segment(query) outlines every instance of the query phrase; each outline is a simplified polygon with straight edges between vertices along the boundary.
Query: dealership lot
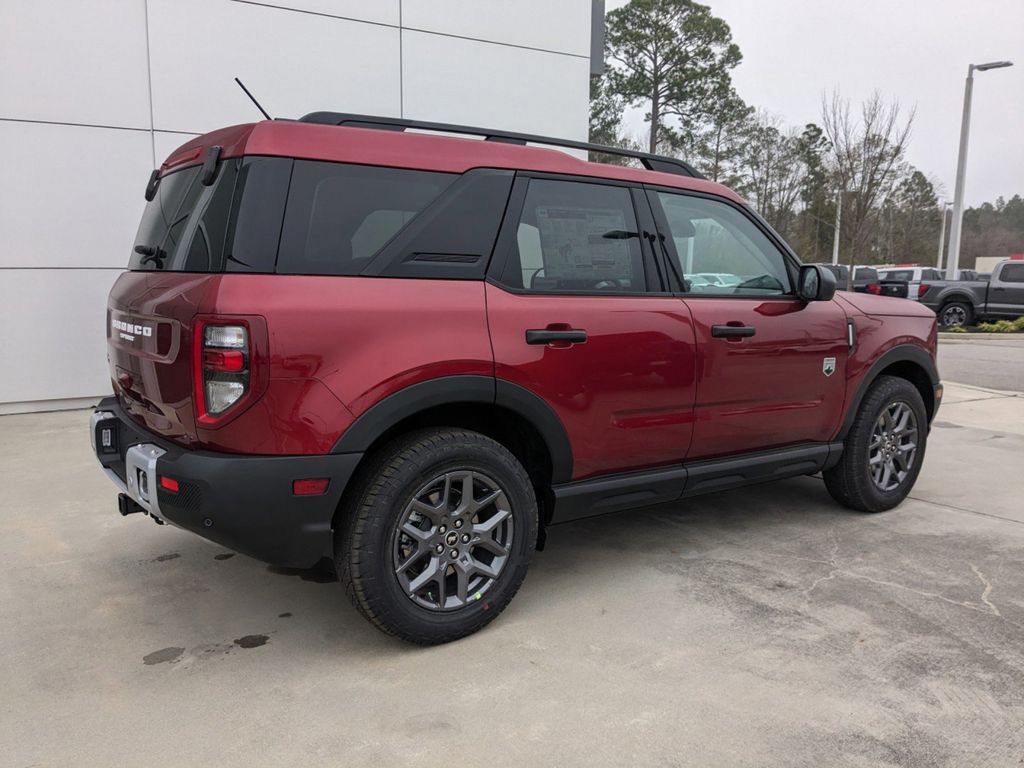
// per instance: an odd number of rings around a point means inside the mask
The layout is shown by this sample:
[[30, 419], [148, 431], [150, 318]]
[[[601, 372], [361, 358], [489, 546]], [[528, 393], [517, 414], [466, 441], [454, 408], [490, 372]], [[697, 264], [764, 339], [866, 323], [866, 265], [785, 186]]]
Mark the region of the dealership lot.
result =
[[805, 478], [698, 499], [684, 505], [594, 519], [553, 529], [520, 594], [500, 619], [478, 635], [444, 647], [420, 649], [388, 639], [355, 614], [338, 585], [306, 574], [284, 573], [138, 515], [124, 520], [116, 514], [114, 491], [89, 453], [85, 411], [0, 417], [0, 523], [2, 642], [0, 738], [4, 765], [222, 764], [437, 765], [446, 760], [490, 765], [1017, 765], [1024, 756], [1024, 483], [1024, 397], [949, 384], [918, 485], [899, 510], [874, 516], [851, 513], [832, 504], [819, 478]]

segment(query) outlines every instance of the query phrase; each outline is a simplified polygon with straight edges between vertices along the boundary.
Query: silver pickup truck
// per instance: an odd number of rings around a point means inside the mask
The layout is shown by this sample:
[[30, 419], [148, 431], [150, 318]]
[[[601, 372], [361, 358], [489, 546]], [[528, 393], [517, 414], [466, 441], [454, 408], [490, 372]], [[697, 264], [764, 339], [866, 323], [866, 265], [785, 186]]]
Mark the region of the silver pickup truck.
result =
[[940, 326], [949, 327], [968, 325], [981, 320], [998, 319], [1013, 319], [1024, 315], [1024, 261], [1007, 260], [999, 263], [988, 280], [952, 281], [947, 280], [927, 281], [927, 289], [920, 296], [919, 301], [936, 312]]

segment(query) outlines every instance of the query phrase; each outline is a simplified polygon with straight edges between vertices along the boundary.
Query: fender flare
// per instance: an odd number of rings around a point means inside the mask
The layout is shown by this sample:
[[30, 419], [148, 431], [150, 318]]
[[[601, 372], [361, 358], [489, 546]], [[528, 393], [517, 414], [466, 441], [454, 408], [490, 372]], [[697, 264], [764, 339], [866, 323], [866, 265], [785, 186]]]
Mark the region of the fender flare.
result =
[[933, 387], [939, 384], [940, 380], [934, 360], [924, 348], [911, 344], [903, 344], [892, 348], [875, 360], [862, 377], [853, 396], [836, 439], [844, 441], [852, 426], [862, 401], [868, 390], [884, 369], [898, 362], [911, 362], [921, 368], [928, 377]]
[[974, 310], [977, 305], [977, 299], [969, 294], [957, 291], [939, 297], [936, 303], [939, 309], [950, 303], [955, 302], [965, 303]]
[[561, 483], [571, 480], [573, 462], [571, 446], [564, 426], [554, 410], [540, 397], [526, 388], [508, 381], [480, 375], [454, 375], [425, 380], [408, 386], [380, 400], [359, 416], [341, 435], [332, 447], [331, 454], [366, 452], [381, 435], [403, 420], [436, 406], [470, 403], [493, 405], [510, 411], [528, 421], [539, 433], [546, 445], [552, 461], [552, 483]]

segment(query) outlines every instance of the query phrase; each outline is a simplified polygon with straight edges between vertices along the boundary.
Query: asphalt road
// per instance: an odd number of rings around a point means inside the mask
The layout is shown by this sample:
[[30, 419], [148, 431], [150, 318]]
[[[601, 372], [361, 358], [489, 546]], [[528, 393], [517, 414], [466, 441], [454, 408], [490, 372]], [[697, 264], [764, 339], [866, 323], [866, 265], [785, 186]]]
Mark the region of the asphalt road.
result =
[[1003, 337], [960, 334], [950, 338], [944, 335], [940, 337], [938, 362], [941, 378], [947, 381], [1007, 391], [1024, 392], [1024, 334]]
[[1024, 494], [1024, 399], [948, 385], [915, 491], [899, 509], [877, 515], [855, 514], [832, 503], [819, 478], [806, 477], [555, 527], [515, 600], [496, 622], [470, 638], [438, 648], [414, 648], [378, 633], [350, 607], [339, 584], [274, 569], [138, 515], [123, 519], [115, 511], [115, 491], [90, 454], [85, 411], [0, 417], [0, 766], [84, 766], [439, 766], [826, 766], [1017, 767], [1024, 756]]

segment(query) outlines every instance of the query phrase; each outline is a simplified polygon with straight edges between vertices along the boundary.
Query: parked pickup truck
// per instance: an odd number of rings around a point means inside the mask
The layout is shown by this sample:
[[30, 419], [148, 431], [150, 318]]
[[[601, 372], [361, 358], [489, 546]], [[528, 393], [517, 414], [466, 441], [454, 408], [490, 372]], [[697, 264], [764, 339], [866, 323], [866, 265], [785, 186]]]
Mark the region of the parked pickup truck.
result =
[[920, 302], [936, 311], [941, 327], [957, 327], [988, 319], [1011, 319], [1024, 315], [1024, 261], [1006, 260], [998, 264], [988, 280], [929, 281], [927, 291], [920, 296]]

